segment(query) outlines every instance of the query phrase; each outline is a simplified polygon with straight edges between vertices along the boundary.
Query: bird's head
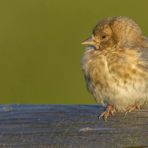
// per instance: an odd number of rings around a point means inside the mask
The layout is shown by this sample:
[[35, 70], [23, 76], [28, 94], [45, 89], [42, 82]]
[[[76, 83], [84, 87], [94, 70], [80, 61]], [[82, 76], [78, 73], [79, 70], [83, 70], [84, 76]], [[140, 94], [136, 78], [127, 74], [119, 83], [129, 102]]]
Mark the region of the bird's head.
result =
[[123, 46], [134, 46], [135, 43], [136, 45], [138, 41], [141, 37], [141, 30], [139, 26], [132, 20], [126, 17], [121, 17], [121, 16], [119, 17], [115, 17], [107, 18], [99, 22], [94, 28], [91, 36], [82, 42], [82, 44], [89, 46], [93, 46], [96, 50], [99, 50], [104, 49], [108, 47]]

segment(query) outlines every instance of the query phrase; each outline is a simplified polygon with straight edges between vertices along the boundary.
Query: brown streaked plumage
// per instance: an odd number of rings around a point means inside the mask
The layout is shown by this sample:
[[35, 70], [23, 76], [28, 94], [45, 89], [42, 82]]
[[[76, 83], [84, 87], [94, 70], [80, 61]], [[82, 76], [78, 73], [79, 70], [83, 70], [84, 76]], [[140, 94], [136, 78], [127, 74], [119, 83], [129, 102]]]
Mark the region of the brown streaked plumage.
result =
[[102, 117], [106, 120], [108, 116], [113, 114], [115, 112], [129, 112], [136, 109], [142, 108], [148, 104], [148, 39], [142, 35], [142, 32], [139, 26], [132, 20], [126, 17], [118, 16], [120, 17], [113, 17], [107, 18], [99, 22], [94, 28], [91, 37], [90, 37], [81, 43], [87, 45], [84, 54], [82, 58], [82, 68], [88, 89], [95, 99], [97, 103], [101, 104], [106, 106], [106, 111], [99, 116]]

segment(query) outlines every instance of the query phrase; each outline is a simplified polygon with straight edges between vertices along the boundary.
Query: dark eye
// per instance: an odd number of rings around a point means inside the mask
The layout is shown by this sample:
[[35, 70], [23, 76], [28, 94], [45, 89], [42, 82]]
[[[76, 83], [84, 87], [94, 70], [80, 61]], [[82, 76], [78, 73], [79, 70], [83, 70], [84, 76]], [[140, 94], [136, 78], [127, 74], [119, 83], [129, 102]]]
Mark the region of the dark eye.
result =
[[104, 35], [103, 34], [102, 39], [105, 39], [106, 37], [106, 35]]

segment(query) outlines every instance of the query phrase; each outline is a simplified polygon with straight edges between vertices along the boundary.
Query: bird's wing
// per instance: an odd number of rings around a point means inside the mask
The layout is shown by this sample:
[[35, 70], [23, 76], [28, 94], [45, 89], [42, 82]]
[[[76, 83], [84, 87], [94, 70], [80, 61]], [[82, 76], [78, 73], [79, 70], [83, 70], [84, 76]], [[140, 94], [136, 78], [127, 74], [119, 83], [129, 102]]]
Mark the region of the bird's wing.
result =
[[137, 47], [137, 52], [140, 53], [140, 61], [139, 66], [143, 68], [148, 72], [148, 38], [144, 36], [142, 36], [142, 39], [140, 43], [140, 47], [138, 49]]
[[148, 48], [148, 38], [144, 36], [142, 38], [142, 44], [144, 48]]
[[148, 48], [139, 48], [141, 49], [137, 52], [140, 52], [140, 61], [139, 66], [144, 69], [148, 72]]

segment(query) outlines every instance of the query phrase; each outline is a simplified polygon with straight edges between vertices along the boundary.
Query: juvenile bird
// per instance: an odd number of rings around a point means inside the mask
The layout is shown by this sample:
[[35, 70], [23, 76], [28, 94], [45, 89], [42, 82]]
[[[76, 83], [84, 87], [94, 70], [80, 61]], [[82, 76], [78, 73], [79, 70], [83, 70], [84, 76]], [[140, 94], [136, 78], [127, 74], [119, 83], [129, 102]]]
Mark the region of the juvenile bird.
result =
[[82, 42], [86, 47], [82, 59], [82, 69], [87, 86], [88, 90], [94, 97], [97, 103], [101, 104], [106, 107], [106, 110], [99, 116], [105, 120], [116, 112], [130, 112], [136, 109], [139, 109], [143, 107], [148, 106], [148, 39], [142, 35], [142, 32], [139, 26], [131, 19], [127, 17], [121, 16], [116, 17], [110, 17], [103, 20], [98, 23], [94, 28], [91, 36]]

